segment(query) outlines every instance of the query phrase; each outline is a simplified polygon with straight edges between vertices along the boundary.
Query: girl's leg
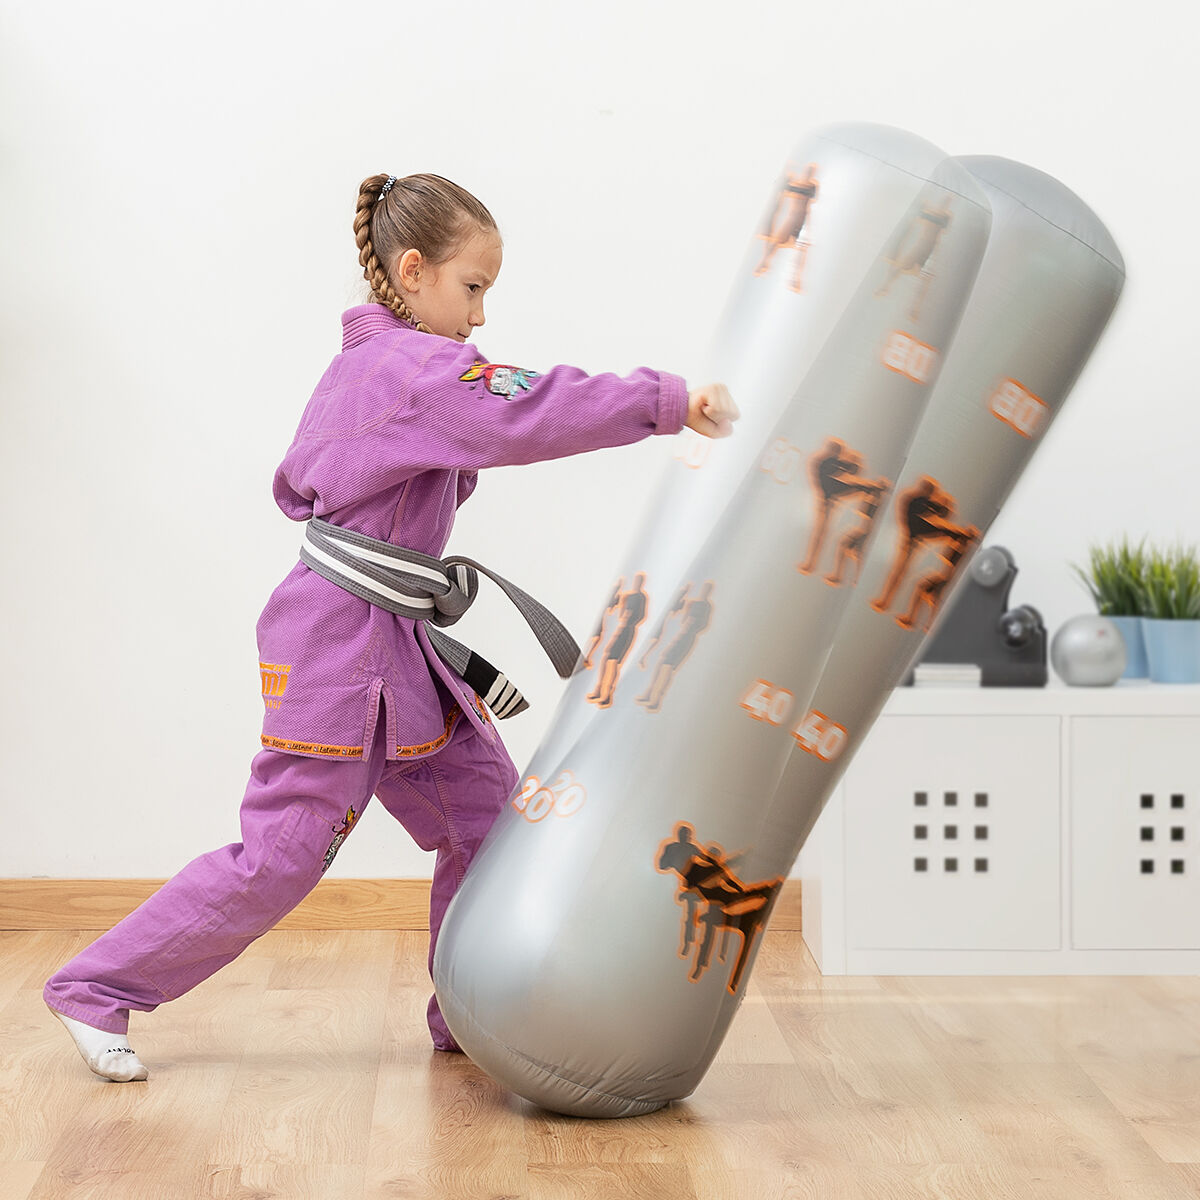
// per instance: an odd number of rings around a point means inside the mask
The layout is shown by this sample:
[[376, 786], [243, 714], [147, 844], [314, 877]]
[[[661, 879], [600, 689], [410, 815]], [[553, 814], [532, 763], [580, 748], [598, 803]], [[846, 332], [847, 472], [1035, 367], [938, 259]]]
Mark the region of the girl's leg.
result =
[[[312, 759], [267, 750], [256, 756], [241, 812], [242, 841], [194, 859], [147, 901], [55, 974], [44, 987], [45, 1003], [58, 1014], [110, 1035], [125, 1034], [131, 1009], [150, 1012], [161, 1003], [181, 996], [241, 953], [256, 938], [270, 929], [316, 886], [334, 842], [360, 814], [384, 769], [383, 742], [377, 738], [374, 752], [365, 761]], [[93, 1069], [97, 1068], [77, 1035], [76, 1040]]]
[[[450, 740], [440, 752], [408, 766], [391, 765], [375, 794], [424, 850], [437, 850], [431, 895], [429, 961], [430, 969], [443, 916], [473, 857], [517, 783], [519, 775], [499, 736], [488, 742], [467, 720], [461, 718]], [[430, 997], [427, 1017], [434, 1045], [441, 1050], [458, 1050], [437, 1006], [436, 997]]]

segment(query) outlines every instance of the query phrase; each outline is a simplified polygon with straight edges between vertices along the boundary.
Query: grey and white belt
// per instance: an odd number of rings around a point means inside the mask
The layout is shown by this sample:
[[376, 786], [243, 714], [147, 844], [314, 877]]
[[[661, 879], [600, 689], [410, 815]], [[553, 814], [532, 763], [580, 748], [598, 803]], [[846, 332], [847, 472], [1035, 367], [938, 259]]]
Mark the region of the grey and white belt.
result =
[[456, 623], [472, 604], [478, 592], [478, 574], [483, 573], [503, 590], [530, 626], [561, 678], [571, 677], [581, 657], [580, 647], [558, 619], [525, 591], [473, 560], [460, 556], [438, 558], [401, 547], [314, 518], [309, 521], [299, 556], [306, 566], [324, 578], [376, 606], [401, 616], [429, 623], [428, 637], [439, 656], [479, 695], [500, 720], [525, 710], [529, 705], [517, 688], [502, 672], [472, 650], [441, 632], [439, 628]]

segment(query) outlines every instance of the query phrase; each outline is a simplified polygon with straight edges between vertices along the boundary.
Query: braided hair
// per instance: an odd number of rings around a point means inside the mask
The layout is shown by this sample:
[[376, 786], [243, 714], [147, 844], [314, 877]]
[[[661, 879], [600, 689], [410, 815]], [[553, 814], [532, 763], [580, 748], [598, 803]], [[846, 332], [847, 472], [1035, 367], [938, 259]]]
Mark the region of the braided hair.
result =
[[398, 178], [381, 174], [368, 177], [360, 186], [353, 226], [363, 272], [370, 289], [370, 301], [384, 304], [403, 320], [415, 326], [420, 332], [433, 332], [414, 313], [392, 283], [386, 268], [408, 249], [415, 247], [426, 261], [435, 266], [450, 259], [469, 236], [476, 231], [498, 232], [495, 220], [485, 206], [469, 192], [445, 178], [430, 174], [416, 174]]

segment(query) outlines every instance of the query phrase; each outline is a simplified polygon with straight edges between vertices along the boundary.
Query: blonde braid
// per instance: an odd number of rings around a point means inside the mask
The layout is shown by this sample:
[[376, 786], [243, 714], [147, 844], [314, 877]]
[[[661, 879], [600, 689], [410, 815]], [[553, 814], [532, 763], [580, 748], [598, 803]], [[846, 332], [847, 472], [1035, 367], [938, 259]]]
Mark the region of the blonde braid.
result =
[[[377, 175], [364, 181], [360, 188], [353, 227], [359, 252], [359, 261], [364, 270], [364, 276], [371, 289], [371, 300], [385, 305], [402, 320], [411, 324], [420, 332], [433, 333], [431, 329], [417, 318], [405, 301], [395, 290], [384, 267], [376, 255], [370, 232], [371, 219], [377, 204], [381, 201], [381, 192], [388, 179], [387, 175]], [[385, 205], [388, 199], [385, 195], [382, 200]]]

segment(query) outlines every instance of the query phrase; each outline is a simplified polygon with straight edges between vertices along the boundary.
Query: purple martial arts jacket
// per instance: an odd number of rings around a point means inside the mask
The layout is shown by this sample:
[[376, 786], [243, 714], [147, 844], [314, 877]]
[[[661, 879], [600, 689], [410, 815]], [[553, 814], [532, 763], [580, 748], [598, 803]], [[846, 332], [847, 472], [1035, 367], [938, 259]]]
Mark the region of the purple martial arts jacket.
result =
[[[343, 313], [343, 349], [324, 374], [306, 408], [294, 440], [275, 476], [273, 494], [285, 515], [300, 522], [316, 516], [368, 536], [441, 558], [458, 508], [472, 494], [483, 467], [528, 463], [634, 442], [650, 434], [677, 434], [686, 420], [687, 392], [682, 378], [641, 368], [627, 377], [589, 375], [566, 365], [541, 373], [487, 362], [473, 345], [418, 332], [381, 305], [367, 304]], [[257, 628], [265, 711], [262, 745], [307, 756], [359, 758], [372, 743], [382, 700], [389, 758], [414, 759], [438, 750], [464, 712], [489, 739], [497, 737], [484, 704], [431, 649], [422, 624], [373, 606], [298, 563], [270, 597]], [[504, 574], [504, 563], [485, 563]]]

